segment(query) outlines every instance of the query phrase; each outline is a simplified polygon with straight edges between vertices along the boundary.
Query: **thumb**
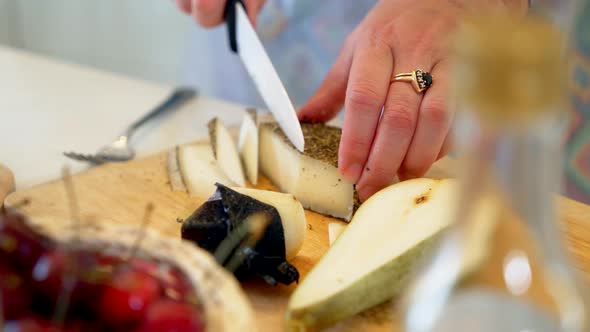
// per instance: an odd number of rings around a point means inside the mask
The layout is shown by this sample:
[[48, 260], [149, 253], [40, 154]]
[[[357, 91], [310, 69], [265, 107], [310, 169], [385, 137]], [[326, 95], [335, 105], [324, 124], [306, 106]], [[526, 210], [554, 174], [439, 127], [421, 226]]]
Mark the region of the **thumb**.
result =
[[349, 72], [352, 61], [352, 48], [345, 48], [340, 54], [335, 63], [329, 71], [318, 89], [305, 105], [301, 107], [298, 113], [299, 120], [303, 122], [326, 122], [333, 118], [341, 109], [344, 103]]

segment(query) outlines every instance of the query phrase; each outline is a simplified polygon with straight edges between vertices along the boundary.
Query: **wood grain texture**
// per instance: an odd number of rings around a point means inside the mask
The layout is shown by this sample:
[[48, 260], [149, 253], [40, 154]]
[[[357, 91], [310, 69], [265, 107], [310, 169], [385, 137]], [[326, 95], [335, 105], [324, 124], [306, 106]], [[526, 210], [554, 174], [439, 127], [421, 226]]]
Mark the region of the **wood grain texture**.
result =
[[[122, 223], [139, 225], [146, 206], [150, 201], [156, 205], [150, 226], [170, 236], [180, 237], [180, 223], [176, 220], [186, 218], [203, 202], [203, 198], [192, 197], [182, 192], [173, 192], [170, 187], [166, 166], [166, 153], [161, 153], [150, 157], [121, 164], [106, 164], [74, 176], [74, 184], [83, 220], [95, 220], [102, 223]], [[30, 216], [47, 223], [60, 223], [68, 219], [68, 205], [62, 180], [56, 180], [27, 190], [13, 193], [6, 198], [6, 205], [10, 206], [26, 198], [30, 200], [30, 204], [24, 207], [23, 211]], [[243, 285], [254, 306], [261, 331], [276, 331], [282, 323], [282, 315], [286, 307], [288, 297], [296, 285], [272, 287], [261, 281], [251, 281]], [[306, 210], [306, 217], [309, 224], [304, 247], [292, 262], [304, 276], [329, 246], [327, 225], [329, 221], [342, 222]], [[260, 178], [257, 188], [272, 189], [271, 184], [264, 178]]]
[[[162, 153], [146, 158], [125, 163], [103, 165], [74, 176], [74, 184], [83, 218], [94, 220], [103, 223], [123, 223], [139, 225], [146, 204], [152, 202], [156, 205], [151, 226], [164, 233], [176, 237], [180, 237], [180, 223], [176, 220], [186, 218], [203, 202], [203, 198], [192, 197], [182, 192], [173, 192], [170, 187], [166, 169], [166, 154]], [[23, 209], [25, 213], [49, 223], [60, 223], [68, 218], [68, 208], [62, 181], [56, 180], [27, 190], [13, 193], [6, 198], [7, 207], [29, 197], [31, 203]], [[242, 284], [255, 309], [260, 331], [280, 331], [288, 297], [296, 285], [272, 287], [261, 281], [251, 281]], [[568, 199], [560, 198], [567, 243], [579, 269], [590, 274], [590, 207]], [[328, 223], [341, 221], [306, 210], [306, 217], [309, 224], [304, 245], [300, 253], [292, 262], [304, 277], [328, 248]], [[342, 322], [329, 331], [392, 331], [392, 324], [395, 324], [393, 304], [387, 303], [366, 311]], [[453, 176], [452, 161], [442, 160], [433, 167], [428, 175], [434, 177]], [[262, 176], [258, 188], [273, 189], [272, 185]], [[393, 327], [393, 331], [398, 331], [400, 327]]]
[[[14, 181], [14, 177], [11, 171], [5, 166], [1, 164], [0, 165], [0, 202], [3, 202], [4, 198], [13, 190], [15, 185]], [[1, 208], [1, 203], [0, 206]]]

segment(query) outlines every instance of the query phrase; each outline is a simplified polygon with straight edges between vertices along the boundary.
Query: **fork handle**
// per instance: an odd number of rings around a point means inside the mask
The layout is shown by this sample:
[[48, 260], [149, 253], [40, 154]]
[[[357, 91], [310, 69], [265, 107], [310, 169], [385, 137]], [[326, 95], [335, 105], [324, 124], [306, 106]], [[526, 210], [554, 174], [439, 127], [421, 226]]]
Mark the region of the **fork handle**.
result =
[[165, 100], [159, 105], [129, 126], [124, 135], [128, 140], [134, 132], [140, 127], [147, 122], [156, 117], [170, 110], [171, 110], [197, 95], [197, 91], [195, 89], [187, 87], [182, 87], [174, 90], [172, 94]]

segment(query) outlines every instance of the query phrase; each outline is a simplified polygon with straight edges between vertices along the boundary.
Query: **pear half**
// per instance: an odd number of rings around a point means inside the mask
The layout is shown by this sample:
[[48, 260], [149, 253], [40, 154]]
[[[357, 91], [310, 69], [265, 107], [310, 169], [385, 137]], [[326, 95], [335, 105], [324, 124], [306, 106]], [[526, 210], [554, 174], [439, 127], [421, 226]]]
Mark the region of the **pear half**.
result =
[[455, 180], [447, 179], [429, 179], [421, 178], [398, 183], [381, 190], [361, 205], [350, 223], [326, 253], [295, 290], [289, 301], [285, 319], [287, 331], [314, 331], [328, 327], [339, 321], [390, 299], [400, 293], [417, 263], [438, 236], [452, 221], [458, 188]]

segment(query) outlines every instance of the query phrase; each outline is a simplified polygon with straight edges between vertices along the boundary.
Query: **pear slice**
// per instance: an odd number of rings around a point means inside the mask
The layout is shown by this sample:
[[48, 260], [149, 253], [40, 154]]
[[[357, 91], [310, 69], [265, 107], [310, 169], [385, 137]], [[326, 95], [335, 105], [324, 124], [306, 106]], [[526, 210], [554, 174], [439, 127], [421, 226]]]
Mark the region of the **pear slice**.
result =
[[230, 180], [240, 187], [245, 187], [246, 185], [244, 174], [239, 154], [236, 145], [230, 132], [218, 118], [213, 118], [208, 124], [210, 139], [213, 152], [219, 166]]
[[184, 184], [187, 188], [190, 195], [202, 198], [206, 198], [212, 195], [216, 190], [215, 182], [230, 186], [234, 184], [225, 174], [218, 165], [211, 148], [210, 144], [206, 143], [197, 143], [193, 144], [179, 146], [176, 150], [177, 152], [178, 163]]
[[341, 223], [332, 222], [328, 224], [328, 234], [330, 246], [332, 245], [345, 229], [346, 227], [347, 226]]
[[343, 319], [388, 300], [397, 295], [407, 282], [416, 262], [422, 257], [441, 231], [451, 224], [458, 187], [455, 180], [445, 179], [434, 180], [421, 178], [398, 183], [388, 187], [375, 194], [360, 207], [343, 233], [296, 289], [289, 300], [286, 318], [286, 326], [288, 331], [312, 331], [327, 327]]
[[248, 181], [253, 185], [257, 185], [258, 175], [258, 132], [257, 115], [255, 109], [248, 109], [243, 119], [239, 133], [238, 144], [238, 148]]
[[304, 210], [301, 203], [295, 199], [294, 195], [277, 192], [257, 189], [232, 187], [232, 189], [240, 193], [251, 197], [261, 202], [275, 207], [281, 218], [285, 240], [286, 259], [289, 260], [295, 257], [303, 245], [306, 231], [306, 220]]

